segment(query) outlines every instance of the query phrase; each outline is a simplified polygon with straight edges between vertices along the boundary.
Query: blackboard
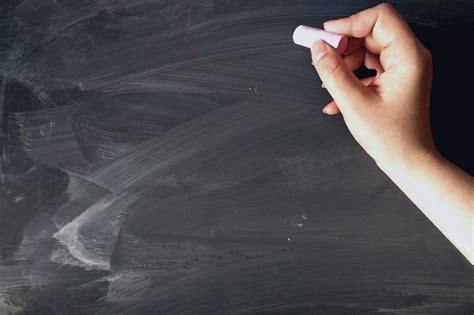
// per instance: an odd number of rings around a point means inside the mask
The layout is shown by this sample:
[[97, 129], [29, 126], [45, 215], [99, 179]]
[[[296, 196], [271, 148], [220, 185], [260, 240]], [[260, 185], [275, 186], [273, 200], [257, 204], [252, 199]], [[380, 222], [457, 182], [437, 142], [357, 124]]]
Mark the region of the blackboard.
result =
[[[0, 111], [2, 154], [0, 201], [0, 311], [42, 314], [129, 313], [332, 313], [405, 312], [471, 314], [474, 309], [474, 274], [472, 266], [377, 167], [350, 135], [341, 117], [327, 117], [320, 110], [330, 99], [310, 63], [309, 51], [291, 43], [292, 32], [299, 23], [320, 27], [325, 20], [345, 16], [377, 3], [370, 1], [338, 1], [120, 0], [10, 0], [0, 3]], [[432, 51], [434, 59], [432, 118], [435, 140], [442, 153], [470, 174], [474, 174], [472, 147], [474, 102], [472, 91], [473, 60], [469, 46], [474, 38], [474, 6], [473, 2], [436, 1], [393, 1], [393, 5], [400, 11], [426, 46]]]

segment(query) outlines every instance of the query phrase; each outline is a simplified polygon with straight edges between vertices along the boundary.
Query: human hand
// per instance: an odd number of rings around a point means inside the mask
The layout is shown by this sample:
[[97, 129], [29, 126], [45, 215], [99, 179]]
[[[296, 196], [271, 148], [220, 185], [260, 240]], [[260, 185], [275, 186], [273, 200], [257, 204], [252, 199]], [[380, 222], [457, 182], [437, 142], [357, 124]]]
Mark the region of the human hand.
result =
[[[341, 56], [331, 47], [322, 41], [316, 42], [311, 49], [313, 63], [324, 85], [334, 100], [323, 108], [323, 112], [332, 115], [341, 112], [348, 127], [353, 136], [386, 173], [389, 167], [400, 162], [418, 163], [414, 159], [419, 159], [436, 152], [431, 132], [429, 110], [432, 73], [431, 54], [417, 39], [401, 16], [389, 4], [382, 4], [345, 18], [329, 21], [324, 24], [325, 30], [346, 35], [351, 38], [349, 45], [349, 55]], [[377, 76], [360, 80], [352, 73], [363, 64], [368, 68], [377, 70]]]

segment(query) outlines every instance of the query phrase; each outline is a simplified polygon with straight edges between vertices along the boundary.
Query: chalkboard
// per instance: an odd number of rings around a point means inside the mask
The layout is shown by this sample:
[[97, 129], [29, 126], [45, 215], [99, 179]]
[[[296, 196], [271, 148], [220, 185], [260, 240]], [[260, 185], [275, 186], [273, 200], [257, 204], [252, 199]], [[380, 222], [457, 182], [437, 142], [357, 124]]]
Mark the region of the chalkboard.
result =
[[[0, 112], [2, 153], [0, 205], [0, 312], [43, 314], [130, 313], [140, 314], [193, 313], [331, 313], [406, 312], [471, 314], [474, 309], [474, 269], [462, 256], [383, 173], [353, 139], [340, 116], [329, 117], [320, 112], [330, 98], [311, 65], [309, 51], [292, 43], [292, 32], [299, 23], [320, 27], [325, 20], [348, 15], [377, 3], [372, 1], [186, 0], [117, 0], [4, 0], [0, 5]], [[434, 79], [432, 97], [433, 132], [441, 152], [470, 174], [474, 174], [472, 147], [474, 103], [472, 89], [473, 60], [468, 45], [474, 38], [474, 3], [447, 1], [397, 1], [393, 3], [434, 56]]]

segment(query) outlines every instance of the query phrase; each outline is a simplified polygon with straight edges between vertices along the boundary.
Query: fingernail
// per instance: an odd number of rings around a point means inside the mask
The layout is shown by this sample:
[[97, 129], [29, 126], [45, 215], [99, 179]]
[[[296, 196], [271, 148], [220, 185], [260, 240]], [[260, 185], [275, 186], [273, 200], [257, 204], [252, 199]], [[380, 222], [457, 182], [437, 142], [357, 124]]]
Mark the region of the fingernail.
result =
[[313, 62], [317, 62], [327, 51], [325, 43], [321, 40], [318, 40], [313, 44], [311, 48], [312, 58]]
[[321, 86], [321, 88], [325, 89], [324, 81]]
[[335, 21], [333, 20], [328, 20], [330, 21], [325, 21], [323, 24], [323, 28], [327, 31], [329, 31], [331, 28], [332, 21]]
[[324, 114], [328, 114], [325, 106], [322, 110], [322, 111]]

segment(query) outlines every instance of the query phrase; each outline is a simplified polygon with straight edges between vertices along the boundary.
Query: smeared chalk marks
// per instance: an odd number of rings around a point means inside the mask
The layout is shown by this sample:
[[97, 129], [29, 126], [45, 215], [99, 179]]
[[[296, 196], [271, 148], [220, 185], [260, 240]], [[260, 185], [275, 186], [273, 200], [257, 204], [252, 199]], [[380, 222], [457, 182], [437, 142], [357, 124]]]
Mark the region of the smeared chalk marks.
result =
[[[80, 262], [80, 265], [84, 265], [89, 268], [105, 269], [106, 270], [110, 269], [110, 260], [122, 225], [129, 205], [135, 201], [135, 197], [128, 195], [118, 197], [110, 196], [105, 198], [90, 207], [75, 219], [64, 226], [57, 232], [53, 236], [68, 250], [69, 254]], [[70, 264], [70, 259], [65, 256], [60, 256], [61, 252], [55, 252], [51, 259], [57, 263], [64, 257], [64, 263]]]

